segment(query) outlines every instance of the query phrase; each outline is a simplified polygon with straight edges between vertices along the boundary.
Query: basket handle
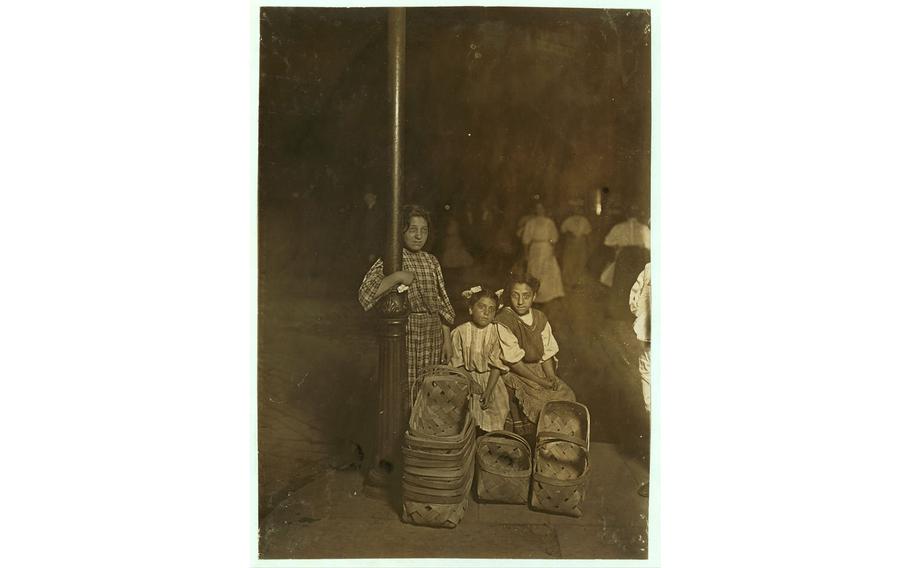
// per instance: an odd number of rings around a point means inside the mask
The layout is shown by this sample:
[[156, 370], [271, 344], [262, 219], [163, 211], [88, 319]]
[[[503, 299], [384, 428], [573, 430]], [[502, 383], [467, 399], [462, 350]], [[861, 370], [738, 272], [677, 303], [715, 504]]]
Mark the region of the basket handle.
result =
[[459, 379], [471, 382], [472, 378], [468, 373], [459, 368], [442, 365], [430, 365], [422, 369], [419, 376], [419, 380], [422, 381], [428, 374], [436, 373], [452, 375], [456, 375]]
[[576, 403], [581, 406], [585, 413], [587, 430], [586, 435], [586, 441], [585, 448], [590, 451], [590, 439], [591, 439], [590, 435], [591, 419], [589, 410], [586, 405], [580, 403]]
[[461, 369], [444, 365], [430, 365], [420, 370], [416, 382], [416, 386], [421, 388], [424, 381], [429, 376], [435, 373], [441, 374], [443, 379], [456, 380], [461, 383], [466, 383], [469, 389], [473, 379], [466, 371]]
[[558, 432], [545, 431], [537, 433], [537, 443], [538, 447], [542, 443], [555, 440], [563, 441], [575, 444], [583, 448], [588, 449], [586, 442], [583, 439]]
[[552, 485], [564, 487], [569, 487], [578, 485], [587, 478], [590, 469], [587, 464], [584, 472], [576, 478], [569, 480], [562, 480], [542, 474], [534, 471], [532, 475], [533, 480], [543, 482]]
[[484, 438], [498, 436], [502, 436], [521, 443], [522, 446], [527, 449], [527, 450], [530, 455], [531, 448], [527, 441], [521, 436], [509, 431], [501, 430], [495, 430], [497, 431], [492, 431], [482, 436], [478, 440], [478, 442], [482, 441]]
[[[591, 423], [590, 412], [586, 405], [585, 405], [576, 401], [570, 403], [580, 408], [584, 411], [586, 428], [586, 441], [579, 442], [575, 440], [566, 440], [577, 444], [583, 447], [587, 450], [590, 450], [590, 431]], [[544, 404], [540, 414], [543, 414], [547, 411], [547, 407], [551, 404], [559, 402], [571, 402], [569, 401], [549, 401]], [[537, 432], [537, 437], [539, 438], [543, 435], [548, 435], [552, 437], [556, 437], [553, 432]], [[538, 421], [538, 429], [540, 426], [540, 421]]]
[[410, 433], [410, 427], [405, 433], [405, 442], [412, 440], [420, 446], [437, 449], [453, 449], [453, 445], [468, 444], [473, 438], [474, 433], [472, 430], [475, 424], [472, 415], [468, 411], [463, 427], [458, 435], [447, 437], [442, 437], [414, 434]]
[[503, 471], [494, 467], [485, 465], [482, 460], [478, 459], [476, 462], [478, 468], [486, 472], [488, 472], [500, 477], [509, 478], [523, 478], [527, 479], [530, 475], [532, 469], [530, 465], [526, 468], [520, 470], [510, 471]]

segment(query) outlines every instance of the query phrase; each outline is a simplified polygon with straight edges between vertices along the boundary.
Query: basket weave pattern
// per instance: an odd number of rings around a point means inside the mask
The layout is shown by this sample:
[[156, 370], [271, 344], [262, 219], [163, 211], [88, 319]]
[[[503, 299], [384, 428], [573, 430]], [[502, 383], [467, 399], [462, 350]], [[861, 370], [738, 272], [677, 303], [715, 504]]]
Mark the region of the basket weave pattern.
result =
[[587, 408], [579, 403], [564, 401], [556, 401], [545, 404], [538, 425], [531, 493], [531, 507], [540, 511], [577, 517], [582, 515], [581, 506], [584, 500], [589, 468], [589, 444], [590, 420]]
[[471, 377], [458, 369], [442, 366], [433, 366], [424, 370], [409, 422], [409, 432], [415, 435], [438, 437], [448, 437], [458, 435], [463, 426], [464, 414], [468, 411], [471, 392]]
[[526, 504], [528, 500], [529, 483], [531, 474], [531, 458], [530, 447], [522, 437], [507, 431], [495, 431], [480, 437], [477, 442], [477, 497], [483, 501], [507, 503]]
[[455, 528], [464, 516], [474, 475], [475, 449], [475, 422], [470, 410], [470, 376], [460, 370], [441, 366], [436, 366], [425, 369], [411, 415], [402, 450], [404, 467], [402, 476], [403, 498], [402, 520], [418, 525], [449, 528]]
[[554, 432], [581, 439], [587, 444], [589, 440], [590, 421], [588, 409], [582, 404], [576, 402], [562, 401], [551, 401], [545, 405], [538, 422], [537, 432]]

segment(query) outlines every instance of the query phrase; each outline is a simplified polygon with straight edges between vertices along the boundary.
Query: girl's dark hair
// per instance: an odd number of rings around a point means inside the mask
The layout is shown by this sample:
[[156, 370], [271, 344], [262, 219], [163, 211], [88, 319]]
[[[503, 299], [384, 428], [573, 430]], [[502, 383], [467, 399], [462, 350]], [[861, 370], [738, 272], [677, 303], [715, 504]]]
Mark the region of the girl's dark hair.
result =
[[428, 235], [423, 250], [429, 249], [433, 243], [433, 238], [432, 223], [429, 211], [420, 205], [412, 204], [402, 206], [401, 213], [402, 235], [409, 229], [411, 218], [416, 217], [420, 217], [424, 218], [427, 224]]
[[506, 286], [504, 289], [504, 294], [510, 295], [515, 284], [525, 284], [529, 286], [535, 294], [538, 292], [540, 285], [540, 280], [525, 271], [520, 271], [518, 272], [511, 272], [509, 275]]
[[429, 233], [432, 233], [431, 228], [431, 220], [429, 211], [421, 206], [413, 204], [403, 205], [401, 212], [401, 222], [403, 227], [402, 232], [406, 232], [409, 227], [411, 218], [416, 217], [421, 217], [425, 219], [427, 223]]
[[499, 297], [496, 296], [495, 292], [485, 287], [481, 287], [481, 291], [473, 293], [473, 294], [465, 299], [465, 304], [470, 311], [478, 301], [483, 298], [489, 298], [493, 301], [495, 306], [499, 307]]

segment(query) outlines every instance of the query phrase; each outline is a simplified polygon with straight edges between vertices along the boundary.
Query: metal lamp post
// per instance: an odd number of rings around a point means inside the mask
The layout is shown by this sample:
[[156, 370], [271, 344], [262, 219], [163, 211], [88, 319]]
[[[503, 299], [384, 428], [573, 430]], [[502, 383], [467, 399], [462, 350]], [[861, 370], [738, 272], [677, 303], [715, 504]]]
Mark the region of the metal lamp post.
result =
[[[367, 474], [366, 485], [374, 495], [397, 487], [401, 468], [401, 442], [406, 421], [407, 401], [407, 359], [406, 342], [408, 309], [407, 292], [393, 291], [380, 300], [379, 347], [379, 362], [380, 404], [378, 418], [378, 439], [376, 455], [372, 467]], [[391, 190], [387, 247], [383, 262], [386, 275], [402, 269], [401, 197], [403, 181], [403, 142], [402, 138], [404, 70], [405, 62], [405, 8], [390, 8], [388, 18], [388, 74], [390, 113], [390, 138]]]

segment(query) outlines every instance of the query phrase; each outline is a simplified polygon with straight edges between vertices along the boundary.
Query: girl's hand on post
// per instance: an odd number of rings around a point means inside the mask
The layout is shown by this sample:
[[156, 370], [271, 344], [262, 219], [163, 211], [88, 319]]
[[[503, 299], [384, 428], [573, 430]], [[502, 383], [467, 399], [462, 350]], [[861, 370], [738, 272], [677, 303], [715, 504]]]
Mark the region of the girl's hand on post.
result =
[[416, 276], [415, 272], [401, 270], [397, 272], [399, 282], [409, 286], [414, 280]]

